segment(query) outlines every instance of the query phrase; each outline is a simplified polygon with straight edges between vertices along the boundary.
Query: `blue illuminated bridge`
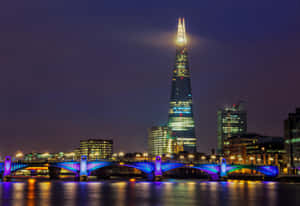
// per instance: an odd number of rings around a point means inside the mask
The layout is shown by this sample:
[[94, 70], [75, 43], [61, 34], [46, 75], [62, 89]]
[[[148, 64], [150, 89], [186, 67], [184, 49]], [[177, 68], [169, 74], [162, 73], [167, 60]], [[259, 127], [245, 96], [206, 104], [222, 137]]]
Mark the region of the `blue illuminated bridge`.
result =
[[[220, 164], [190, 164], [175, 162], [162, 162], [160, 157], [158, 156], [155, 161], [143, 162], [118, 162], [98, 160], [94, 161], [88, 161], [86, 156], [82, 156], [80, 161], [51, 162], [45, 165], [49, 167], [62, 168], [74, 173], [78, 177], [80, 177], [80, 180], [86, 180], [91, 173], [91, 172], [101, 168], [112, 166], [118, 166], [129, 167], [134, 168], [141, 171], [147, 175], [150, 180], [156, 179], [156, 177], [161, 177], [165, 173], [171, 170], [179, 168], [192, 168], [200, 170], [206, 173], [210, 176], [212, 180], [217, 180], [221, 177], [226, 177], [230, 173], [238, 170], [247, 169], [253, 170], [261, 173], [268, 177], [274, 177], [278, 176], [279, 171], [277, 166], [265, 165], [237, 165], [227, 164], [225, 159], [222, 160]], [[19, 170], [24, 169], [31, 167], [37, 166], [37, 163], [27, 162], [13, 162], [9, 156], [7, 156], [4, 162], [0, 164], [0, 173], [4, 178], [9, 176], [13, 173]]]

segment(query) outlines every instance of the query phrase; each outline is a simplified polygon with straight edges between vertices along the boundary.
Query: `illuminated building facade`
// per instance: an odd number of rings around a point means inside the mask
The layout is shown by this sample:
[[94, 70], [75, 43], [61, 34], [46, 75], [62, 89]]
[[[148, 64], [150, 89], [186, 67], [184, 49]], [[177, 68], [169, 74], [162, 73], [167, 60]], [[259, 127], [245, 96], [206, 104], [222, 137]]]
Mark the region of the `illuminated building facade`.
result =
[[171, 136], [172, 132], [168, 126], [155, 126], [148, 129], [148, 152], [153, 156], [161, 156], [164, 154], [172, 154], [173, 152], [174, 142]]
[[80, 143], [80, 154], [81, 156], [84, 155], [90, 160], [103, 159], [109, 159], [112, 157], [113, 149], [113, 140], [93, 139], [89, 139], [87, 140], [81, 140]]
[[253, 133], [245, 133], [243, 134], [235, 135], [227, 140], [228, 144], [224, 145], [224, 153], [227, 155], [225, 156], [229, 161], [231, 163], [241, 164], [239, 163], [247, 164], [274, 164], [279, 165], [277, 164], [283, 165], [284, 163], [285, 150], [284, 149], [284, 139], [281, 137], [265, 136]]
[[187, 46], [187, 40], [185, 28], [185, 23], [184, 19], [179, 18], [178, 29], [176, 43], [176, 60], [175, 65], [173, 71], [172, 82], [171, 95], [169, 104], [170, 106], [169, 110], [168, 125], [172, 131], [172, 137], [176, 142], [176, 146], [175, 151], [184, 151], [193, 153], [196, 152], [196, 143], [195, 128], [195, 124], [193, 116], [192, 97], [190, 73], [189, 68]]
[[286, 154], [284, 146], [284, 138], [280, 137], [266, 136], [260, 136], [257, 141], [247, 145], [247, 152], [248, 158], [252, 157], [252, 158], [256, 163], [269, 164], [282, 165], [283, 167], [284, 163], [285, 165], [284, 158]]
[[300, 108], [297, 108], [295, 113], [289, 113], [288, 117], [284, 122], [284, 135], [285, 139], [287, 156], [287, 160], [289, 164], [292, 168], [300, 166]]
[[218, 116], [217, 121], [218, 119], [218, 153], [227, 156], [226, 151], [224, 151], [224, 146], [230, 144], [229, 140], [232, 136], [242, 134], [247, 132], [247, 112], [244, 107], [244, 103], [240, 102], [239, 104], [235, 104], [231, 106], [226, 106], [222, 109], [219, 109], [217, 114]]
[[256, 144], [258, 140], [260, 137], [260, 135], [253, 133], [246, 133], [244, 134], [234, 135], [226, 140], [228, 142], [225, 146], [224, 144], [224, 153], [227, 155], [224, 157], [228, 158], [229, 156], [229, 158], [234, 156], [236, 158], [234, 159], [239, 159], [246, 160], [247, 158], [247, 146], [252, 144]]

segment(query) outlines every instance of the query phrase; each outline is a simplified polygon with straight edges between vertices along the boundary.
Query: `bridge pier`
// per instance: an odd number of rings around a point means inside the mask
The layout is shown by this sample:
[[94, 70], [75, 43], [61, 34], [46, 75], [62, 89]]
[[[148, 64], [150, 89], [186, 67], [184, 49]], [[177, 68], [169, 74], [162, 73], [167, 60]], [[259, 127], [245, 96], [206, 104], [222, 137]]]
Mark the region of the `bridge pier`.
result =
[[80, 165], [79, 180], [82, 181], [86, 181], [88, 180], [88, 176], [87, 165], [88, 164], [87, 160], [87, 156], [83, 155], [81, 156]]
[[50, 179], [53, 180], [59, 179], [60, 171], [61, 173], [61, 168], [49, 166], [48, 168], [49, 172]]
[[156, 156], [154, 167], [154, 180], [156, 181], [160, 181], [162, 178], [163, 172], [162, 174], [161, 162], [161, 158], [160, 156]]
[[220, 166], [220, 177], [223, 178], [227, 176], [227, 169], [226, 166], [227, 168], [226, 159], [224, 158], [222, 158]]
[[10, 156], [6, 156], [5, 159], [4, 166], [3, 181], [8, 181], [10, 180], [11, 170], [12, 165], [12, 161]]

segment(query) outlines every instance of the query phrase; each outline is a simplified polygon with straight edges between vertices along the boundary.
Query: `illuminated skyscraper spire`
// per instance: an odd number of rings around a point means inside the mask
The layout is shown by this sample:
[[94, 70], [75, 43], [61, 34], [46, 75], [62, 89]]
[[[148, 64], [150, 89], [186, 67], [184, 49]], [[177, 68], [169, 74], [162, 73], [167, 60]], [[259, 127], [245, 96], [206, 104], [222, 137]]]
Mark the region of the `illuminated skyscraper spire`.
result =
[[178, 26], [177, 37], [176, 42], [178, 46], [185, 46], [187, 43], [186, 35], [185, 22], [184, 17], [183, 19], [179, 18], [178, 22]]
[[192, 152], [196, 152], [196, 144], [195, 127], [193, 115], [192, 100], [191, 83], [189, 67], [188, 58], [187, 46], [187, 42], [184, 18], [179, 18], [178, 23], [178, 28], [176, 42], [176, 55], [175, 64], [173, 70], [172, 84], [170, 102], [169, 116], [168, 121], [168, 125], [172, 131], [172, 137], [176, 143], [176, 148], [175, 152], [183, 151]]

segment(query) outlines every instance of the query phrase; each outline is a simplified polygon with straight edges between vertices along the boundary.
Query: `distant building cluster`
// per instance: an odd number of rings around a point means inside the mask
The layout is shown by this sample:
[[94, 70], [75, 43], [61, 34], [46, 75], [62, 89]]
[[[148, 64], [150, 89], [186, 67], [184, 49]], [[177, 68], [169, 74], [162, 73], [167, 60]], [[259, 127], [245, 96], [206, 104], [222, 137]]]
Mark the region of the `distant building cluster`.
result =
[[66, 152], [50, 153], [47, 152], [43, 153], [29, 153], [24, 155], [19, 153], [16, 156], [17, 159], [20, 158], [24, 159], [26, 161], [39, 161], [43, 160], [48, 161], [54, 161], [75, 160], [80, 160], [81, 156], [84, 155], [90, 160], [105, 159], [111, 159], [113, 155], [113, 140], [109, 139], [98, 139], [93, 138], [93, 139], [80, 140], [80, 147], [71, 152], [65, 153]]

